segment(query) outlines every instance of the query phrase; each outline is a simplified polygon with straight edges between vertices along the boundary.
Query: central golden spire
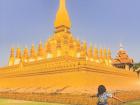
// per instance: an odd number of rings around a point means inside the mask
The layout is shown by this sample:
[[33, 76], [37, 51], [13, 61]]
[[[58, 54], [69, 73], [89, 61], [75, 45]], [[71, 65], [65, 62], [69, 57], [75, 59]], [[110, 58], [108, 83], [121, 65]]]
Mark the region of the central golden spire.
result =
[[63, 26], [69, 29], [71, 28], [71, 23], [70, 18], [68, 12], [66, 8], [66, 1], [64, 0], [60, 0], [59, 8], [57, 12], [56, 17], [54, 24], [54, 25], [56, 29]]
[[65, 8], [66, 2], [65, 0], [60, 0], [60, 8]]

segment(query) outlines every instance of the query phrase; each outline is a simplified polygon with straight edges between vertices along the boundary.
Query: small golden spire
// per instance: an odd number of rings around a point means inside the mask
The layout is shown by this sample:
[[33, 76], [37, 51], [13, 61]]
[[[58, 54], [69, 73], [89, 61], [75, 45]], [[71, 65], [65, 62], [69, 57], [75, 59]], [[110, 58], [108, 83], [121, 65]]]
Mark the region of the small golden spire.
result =
[[104, 63], [103, 50], [104, 49], [100, 48], [100, 58], [99, 56], [100, 60], [99, 58], [101, 64]]
[[108, 49], [108, 58], [107, 56], [108, 60], [108, 66], [112, 66], [112, 62], [111, 51], [112, 50]]
[[94, 48], [94, 52], [93, 55], [94, 59], [98, 59], [98, 50], [95, 46]]
[[23, 56], [26, 58], [28, 58], [28, 51], [27, 46], [24, 50], [24, 52]]
[[14, 57], [14, 48], [11, 48], [11, 52], [10, 57]]
[[40, 57], [44, 57], [45, 55], [44, 56], [45, 52], [44, 54], [44, 49], [41, 41], [40, 41], [38, 49], [38, 56]]
[[104, 59], [107, 59], [107, 51], [105, 47], [104, 49], [104, 55], [103, 53], [104, 57], [103, 55]]
[[16, 53], [16, 57], [14, 61], [14, 65], [16, 65], [20, 64], [22, 59], [21, 58], [21, 52], [20, 48], [17, 48]]
[[88, 50], [88, 57], [91, 58], [93, 57], [93, 49], [91, 44]]
[[28, 61], [28, 50], [26, 46], [24, 49], [24, 52], [22, 58], [22, 62], [23, 62], [27, 63]]
[[101, 47], [100, 52], [100, 59], [103, 59], [103, 49]]
[[33, 43], [30, 50], [30, 56], [28, 60], [29, 62], [33, 62], [36, 61], [37, 57], [34, 45]]
[[106, 65], [108, 66], [109, 64], [108, 57], [107, 50], [108, 49], [104, 48], [104, 52], [103, 56], [105, 64]]
[[76, 50], [77, 53], [81, 52], [80, 51], [80, 46], [81, 48], [80, 41], [78, 39], [74, 44], [74, 46]]
[[87, 50], [87, 45], [86, 40], [83, 44], [84, 51], [85, 50]]
[[15, 57], [14, 56], [14, 48], [11, 48], [11, 52], [9, 61], [8, 65], [11, 66], [15, 65], [14, 64]]
[[66, 8], [66, 1], [64, 0], [60, 0], [60, 3], [59, 8], [57, 12], [56, 17], [54, 24], [55, 28], [61, 27], [62, 26], [66, 27], [70, 29], [71, 27], [71, 23], [70, 18], [68, 12]]
[[51, 51], [51, 46], [49, 42], [46, 42], [45, 47], [45, 51], [46, 53], [50, 53]]
[[111, 50], [109, 48], [108, 50], [108, 59], [112, 59], [111, 54]]
[[78, 40], [75, 40], [73, 43], [74, 53], [74, 57], [80, 58], [80, 52], [81, 48], [80, 43]]
[[30, 51], [30, 57], [35, 59], [36, 58], [36, 54], [34, 46], [34, 45], [33, 43]]
[[81, 52], [80, 57], [85, 58], [87, 55], [87, 45], [85, 41], [81, 47]]
[[16, 54], [16, 58], [21, 58], [21, 52], [20, 48], [17, 48]]

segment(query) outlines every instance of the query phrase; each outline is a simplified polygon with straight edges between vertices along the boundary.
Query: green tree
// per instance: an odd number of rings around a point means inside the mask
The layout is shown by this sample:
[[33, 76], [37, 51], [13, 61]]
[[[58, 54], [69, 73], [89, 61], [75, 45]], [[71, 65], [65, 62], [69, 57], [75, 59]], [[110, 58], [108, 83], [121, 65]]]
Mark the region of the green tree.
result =
[[138, 70], [136, 69], [140, 68], [140, 61], [139, 63], [135, 63], [134, 66], [134, 70]]

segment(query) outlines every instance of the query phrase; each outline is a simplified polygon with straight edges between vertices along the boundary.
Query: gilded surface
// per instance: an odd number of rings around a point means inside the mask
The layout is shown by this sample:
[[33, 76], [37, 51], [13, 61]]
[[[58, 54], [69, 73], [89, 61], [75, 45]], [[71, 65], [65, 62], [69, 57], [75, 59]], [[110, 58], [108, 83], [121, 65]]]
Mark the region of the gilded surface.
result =
[[15, 56], [14, 53], [14, 48], [11, 49], [11, 53], [8, 66], [0, 69], [0, 91], [3, 92], [27, 93], [31, 92], [44, 93], [65, 93], [78, 94], [82, 93], [91, 94], [96, 93], [98, 85], [103, 84], [112, 92], [117, 90], [128, 91], [135, 90], [140, 91], [140, 82], [138, 78], [136, 73], [126, 70], [122, 69], [118, 69], [112, 66], [112, 60], [111, 53], [110, 49], [99, 49], [95, 46], [93, 49], [92, 44], [89, 48], [86, 42], [82, 42], [74, 38], [70, 31], [71, 26], [71, 22], [65, 5], [65, 0], [60, 0], [60, 5], [56, 16], [55, 25], [55, 30], [52, 36], [46, 41], [45, 45], [41, 42], [39, 43], [37, 51], [35, 49], [34, 43], [29, 51], [27, 48], [25, 48], [22, 55], [20, 48], [17, 48]]

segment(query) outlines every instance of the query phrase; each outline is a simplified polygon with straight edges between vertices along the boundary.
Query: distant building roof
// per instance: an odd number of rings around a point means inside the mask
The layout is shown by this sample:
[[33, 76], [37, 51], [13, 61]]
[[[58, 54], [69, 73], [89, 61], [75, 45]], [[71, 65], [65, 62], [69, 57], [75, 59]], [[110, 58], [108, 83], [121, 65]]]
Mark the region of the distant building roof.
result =
[[125, 51], [122, 45], [123, 44], [120, 44], [120, 49], [118, 50], [116, 58], [113, 60], [113, 64], [133, 64], [133, 59], [129, 57], [126, 50]]

